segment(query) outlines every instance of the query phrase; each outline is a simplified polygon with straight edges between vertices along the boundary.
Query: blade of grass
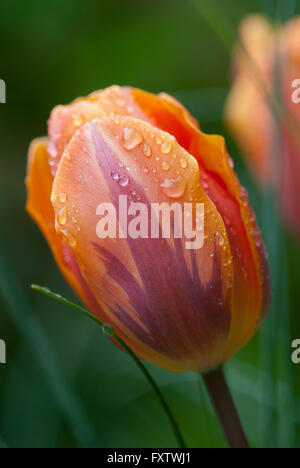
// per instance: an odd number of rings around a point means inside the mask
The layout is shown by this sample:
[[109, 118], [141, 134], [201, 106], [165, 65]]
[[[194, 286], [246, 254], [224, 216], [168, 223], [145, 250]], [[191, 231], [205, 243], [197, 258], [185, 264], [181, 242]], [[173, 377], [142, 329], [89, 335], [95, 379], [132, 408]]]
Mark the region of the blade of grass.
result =
[[142, 362], [131, 349], [115, 332], [113, 328], [96, 317], [82, 307], [72, 302], [58, 294], [54, 293], [47, 288], [36, 285], [32, 285], [32, 289], [41, 293], [70, 307], [84, 315], [98, 325], [99, 325], [105, 335], [117, 341], [124, 350], [133, 360], [146, 378], [156, 394], [169, 420], [174, 432], [175, 437], [180, 447], [185, 448], [186, 446], [182, 434], [170, 408], [155, 381], [147, 369]]
[[203, 18], [206, 22], [217, 35], [227, 51], [231, 51], [235, 45], [236, 41], [235, 35], [231, 28], [221, 15], [218, 12], [216, 8], [213, 4], [212, 0], [192, 0], [198, 8]]
[[273, 192], [266, 191], [263, 196], [261, 222], [263, 232], [270, 258], [270, 269], [272, 281], [272, 300], [268, 315], [261, 329], [260, 336], [260, 352], [259, 359], [260, 367], [263, 371], [261, 382], [261, 392], [267, 394], [272, 406], [262, 405], [261, 410], [263, 433], [263, 446], [266, 448], [273, 448], [277, 447], [277, 431], [278, 431], [276, 414], [273, 408], [278, 408], [277, 393], [277, 350], [276, 348], [278, 336], [278, 314], [281, 312], [278, 310], [279, 288], [279, 230], [274, 199]]
[[[273, 286], [273, 300], [271, 306], [271, 315], [273, 312], [273, 324], [270, 330], [272, 335], [269, 341], [269, 352], [272, 358], [273, 371], [276, 377], [276, 400], [279, 413], [276, 421], [278, 425], [277, 430], [277, 442], [278, 446], [288, 447], [295, 437], [295, 426], [289, 419], [288, 405], [286, 403], [286, 397], [287, 393], [280, 392], [278, 381], [279, 375], [285, 379], [289, 389], [288, 393], [290, 402], [293, 402], [293, 381], [291, 369], [291, 362], [289, 354], [291, 341], [290, 330], [290, 316], [288, 292], [288, 276], [286, 256], [286, 249], [285, 238], [282, 227], [277, 215], [278, 207], [278, 201], [274, 191], [271, 191], [264, 196], [269, 202], [265, 207], [265, 214], [266, 220], [263, 219], [264, 227], [268, 238]], [[272, 153], [274, 173], [277, 187], [280, 187], [281, 176], [283, 137], [279, 119], [274, 119], [272, 140], [273, 144]], [[281, 94], [280, 77], [279, 58], [276, 57], [275, 64], [274, 81], [273, 85], [279, 95]], [[285, 428], [284, 434], [281, 428]]]
[[292, 342], [290, 324], [289, 280], [287, 254], [286, 236], [282, 229], [280, 229], [280, 270], [281, 292], [279, 300], [279, 315], [278, 319], [279, 341], [277, 348], [280, 376], [286, 384], [286, 391], [284, 392], [278, 388], [279, 433], [279, 447], [290, 448], [296, 447], [296, 425], [291, 416], [294, 412], [296, 407], [296, 402], [295, 387], [291, 362], [290, 347]]
[[[272, 409], [268, 406], [263, 406], [263, 416], [266, 438], [265, 443], [273, 447], [275, 443], [280, 447], [288, 448], [294, 446], [296, 435], [296, 422], [292, 417], [296, 403], [290, 353], [291, 338], [287, 264], [285, 235], [276, 215], [276, 202], [273, 193], [264, 194], [263, 219], [262, 223], [270, 256], [271, 272], [273, 288], [273, 297], [270, 312], [261, 332], [261, 361], [265, 374], [261, 382], [261, 391], [268, 394], [272, 406], [276, 407], [278, 413], [276, 418]], [[279, 375], [285, 384], [284, 391], [279, 384]]]
[[80, 446], [89, 447], [95, 447], [99, 446], [96, 434], [80, 402], [74, 394], [72, 389], [60, 369], [53, 351], [46, 336], [45, 336], [24, 292], [15, 274], [10, 265], [2, 253], [0, 251], [0, 293], [4, 300], [7, 306], [12, 318], [32, 353], [42, 372], [47, 383], [49, 389], [55, 398], [56, 403], [65, 419], [68, 421], [70, 429]]

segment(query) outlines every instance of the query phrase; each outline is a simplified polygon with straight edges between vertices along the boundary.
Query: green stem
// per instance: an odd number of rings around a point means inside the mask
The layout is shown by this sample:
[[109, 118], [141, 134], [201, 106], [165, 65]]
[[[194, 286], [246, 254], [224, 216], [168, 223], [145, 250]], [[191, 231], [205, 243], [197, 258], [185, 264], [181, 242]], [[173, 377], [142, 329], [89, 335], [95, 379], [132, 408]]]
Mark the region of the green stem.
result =
[[160, 402], [168, 418], [179, 446], [182, 448], [186, 447], [182, 434], [170, 408], [158, 386], [149, 372], [142, 362], [131, 349], [115, 332], [112, 327], [91, 314], [87, 310], [80, 306], [71, 302], [60, 295], [54, 293], [47, 288], [41, 287], [36, 285], [32, 285], [32, 289], [33, 289], [76, 310], [93, 321], [100, 326], [105, 335], [117, 341], [137, 365], [152, 387]]
[[221, 425], [230, 448], [249, 448], [249, 446], [239, 417], [234, 403], [228, 386], [224, 376], [222, 368], [219, 368], [211, 372], [202, 375], [208, 392], [217, 414]]
[[169, 419], [170, 423], [172, 427], [176, 438], [180, 447], [182, 448], [186, 448], [186, 445], [177, 423], [168, 404], [167, 403], [160, 390], [153, 378], [147, 369], [144, 365], [140, 360], [124, 342], [118, 337], [114, 333], [114, 337], [121, 345], [134, 361], [142, 372], [152, 387], [156, 394]]

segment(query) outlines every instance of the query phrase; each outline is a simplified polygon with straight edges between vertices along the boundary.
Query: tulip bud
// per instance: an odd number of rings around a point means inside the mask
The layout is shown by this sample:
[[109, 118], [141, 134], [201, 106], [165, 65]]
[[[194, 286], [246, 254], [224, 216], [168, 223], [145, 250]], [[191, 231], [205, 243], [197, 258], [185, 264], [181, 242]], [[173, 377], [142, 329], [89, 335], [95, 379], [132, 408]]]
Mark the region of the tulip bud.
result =
[[[232, 88], [226, 104], [225, 118], [232, 134], [241, 148], [254, 175], [262, 187], [273, 185], [280, 194], [280, 203], [282, 216], [291, 229], [296, 235], [300, 236], [300, 199], [299, 195], [300, 179], [300, 140], [295, 137], [295, 132], [290, 131], [288, 119], [295, 126], [300, 126], [300, 106], [298, 98], [299, 94], [300, 72], [300, 53], [299, 49], [300, 33], [300, 17], [295, 18], [282, 28], [276, 29], [265, 17], [258, 15], [253, 15], [246, 18], [242, 23], [240, 29], [240, 40], [249, 57], [250, 62], [237, 50], [234, 55], [235, 71]], [[276, 95], [280, 90], [283, 100], [284, 106], [288, 112], [285, 123], [276, 121], [266, 99], [265, 90]]]
[[265, 252], [254, 214], [249, 205], [246, 191], [241, 187], [233, 170], [233, 164], [226, 151], [223, 137], [202, 134], [197, 123], [182, 105], [166, 94], [154, 95], [139, 90], [114, 86], [53, 110], [49, 122], [49, 139], [39, 140], [33, 143], [30, 150], [27, 180], [28, 196], [27, 209], [39, 225], [49, 242], [61, 271], [92, 313], [113, 327], [115, 331], [139, 357], [173, 371], [193, 370], [206, 371], [216, 368], [246, 343], [259, 327], [267, 311], [269, 300], [269, 276]]

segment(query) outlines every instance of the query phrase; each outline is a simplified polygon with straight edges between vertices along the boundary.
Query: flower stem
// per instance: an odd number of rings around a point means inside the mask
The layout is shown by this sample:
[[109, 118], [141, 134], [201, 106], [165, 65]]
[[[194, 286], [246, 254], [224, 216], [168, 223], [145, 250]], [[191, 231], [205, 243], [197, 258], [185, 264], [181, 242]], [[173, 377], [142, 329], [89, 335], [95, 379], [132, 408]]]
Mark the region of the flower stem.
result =
[[124, 350], [133, 360], [137, 365], [152, 387], [160, 402], [168, 418], [175, 436], [180, 448], [186, 448], [184, 440], [175, 418], [171, 410], [162, 393], [150, 373], [142, 362], [131, 349], [115, 332], [111, 326], [105, 323], [80, 306], [72, 302], [58, 294], [54, 293], [47, 288], [36, 285], [32, 285], [31, 288], [68, 306], [84, 315], [100, 326], [104, 334], [110, 338], [118, 342]]
[[140, 369], [152, 387], [156, 394], [164, 410], [168, 417], [178, 443], [181, 448], [186, 448], [186, 445], [177, 423], [173, 415], [171, 410], [159, 388], [151, 375], [147, 369], [141, 361], [121, 339], [116, 335], [115, 337], [117, 340], [134, 361]]
[[249, 446], [236, 409], [231, 394], [224, 376], [222, 368], [219, 368], [207, 374], [202, 374], [206, 387], [219, 419], [221, 425], [230, 448], [249, 448]]

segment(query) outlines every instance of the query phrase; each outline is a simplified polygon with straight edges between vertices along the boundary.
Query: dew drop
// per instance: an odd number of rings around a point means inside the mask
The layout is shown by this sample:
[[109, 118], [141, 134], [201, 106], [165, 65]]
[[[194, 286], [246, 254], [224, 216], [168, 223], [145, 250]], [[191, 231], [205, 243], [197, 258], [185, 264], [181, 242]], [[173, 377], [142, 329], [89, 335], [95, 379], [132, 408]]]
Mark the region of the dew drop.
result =
[[165, 142], [161, 145], [161, 148], [160, 149], [161, 153], [165, 154], [169, 154], [172, 150], [173, 146], [172, 142]]
[[60, 204], [61, 203], [65, 203], [67, 200], [67, 194], [65, 193], [60, 193], [57, 198]]
[[52, 158], [56, 158], [58, 154], [58, 152], [54, 143], [51, 141], [48, 145], [47, 150], [49, 154]]
[[224, 246], [225, 242], [224, 238], [225, 237], [221, 236], [218, 242], [219, 246], [222, 246], [220, 247]]
[[126, 175], [122, 175], [119, 180], [119, 184], [121, 187], [125, 187], [128, 186], [129, 182], [129, 177]]
[[144, 155], [145, 157], [150, 158], [152, 155], [151, 147], [147, 144], [144, 144], [144, 149], [143, 147]]
[[183, 178], [179, 177], [176, 179], [165, 179], [165, 181], [159, 186], [161, 187], [164, 194], [170, 198], [176, 198], [174, 199], [181, 198], [184, 194], [186, 189], [187, 183], [187, 181], [182, 179]]
[[158, 135], [155, 140], [158, 145], [162, 144], [162, 140], [163, 141], [161, 137], [161, 136]]
[[130, 128], [124, 128], [123, 133], [123, 137], [124, 141], [123, 145], [125, 149], [129, 151], [133, 149], [139, 145], [143, 140], [143, 136], [139, 133]]
[[72, 248], [76, 247], [77, 243], [77, 239], [75, 237], [71, 236], [69, 236], [67, 241], [68, 245]]
[[170, 170], [170, 165], [168, 161], [163, 161], [162, 164], [162, 170], [166, 172]]
[[185, 158], [181, 158], [179, 162], [180, 166], [182, 169], [186, 169], [188, 165], [188, 163], [186, 159]]
[[65, 207], [63, 207], [59, 212], [57, 218], [58, 224], [62, 226], [64, 226], [66, 224], [67, 220], [67, 212]]
[[79, 127], [83, 124], [83, 120], [82, 116], [78, 115], [76, 115], [73, 120], [73, 123], [75, 127]]
[[118, 172], [114, 170], [111, 171], [111, 176], [113, 180], [118, 181], [120, 178], [120, 176]]

